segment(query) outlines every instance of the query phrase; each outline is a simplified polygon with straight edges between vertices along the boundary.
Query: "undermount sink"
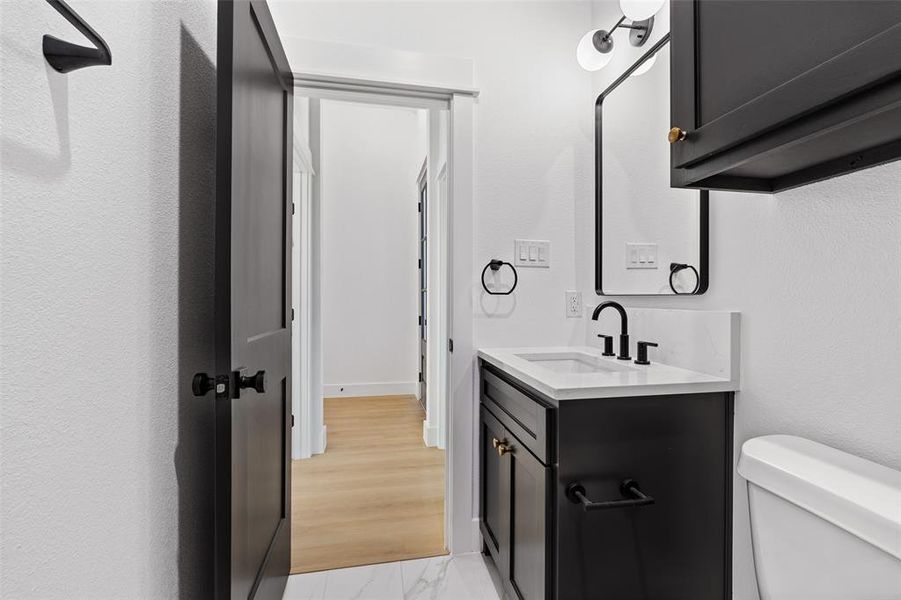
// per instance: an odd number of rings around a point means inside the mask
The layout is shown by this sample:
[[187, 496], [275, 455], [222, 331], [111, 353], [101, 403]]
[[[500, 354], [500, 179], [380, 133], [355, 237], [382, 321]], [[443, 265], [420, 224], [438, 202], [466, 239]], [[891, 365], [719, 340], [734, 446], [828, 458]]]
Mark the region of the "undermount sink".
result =
[[579, 351], [560, 351], [558, 352], [541, 352], [516, 354], [517, 357], [554, 372], [567, 374], [586, 373], [623, 372], [636, 370], [624, 361], [620, 362], [613, 359], [606, 359], [599, 356]]

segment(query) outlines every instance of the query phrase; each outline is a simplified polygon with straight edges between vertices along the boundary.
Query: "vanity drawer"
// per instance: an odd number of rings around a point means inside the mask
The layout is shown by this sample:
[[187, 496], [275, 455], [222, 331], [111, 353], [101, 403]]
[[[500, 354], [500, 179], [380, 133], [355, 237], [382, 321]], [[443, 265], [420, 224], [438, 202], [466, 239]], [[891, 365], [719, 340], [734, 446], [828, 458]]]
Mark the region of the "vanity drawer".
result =
[[482, 404], [525, 446], [544, 464], [552, 464], [552, 457], [550, 435], [552, 428], [553, 409], [541, 401], [533, 397], [498, 372], [483, 364], [480, 370], [480, 395]]

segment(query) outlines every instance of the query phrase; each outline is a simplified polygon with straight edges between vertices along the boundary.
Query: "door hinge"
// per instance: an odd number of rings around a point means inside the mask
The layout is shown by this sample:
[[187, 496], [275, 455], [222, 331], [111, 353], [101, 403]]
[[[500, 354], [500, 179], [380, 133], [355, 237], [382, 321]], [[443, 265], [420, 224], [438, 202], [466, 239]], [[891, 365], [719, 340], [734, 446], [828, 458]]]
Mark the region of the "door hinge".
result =
[[422, 202], [420, 202], [418, 203], [417, 212], [421, 212], [422, 210]]
[[292, 210], [292, 215], [295, 214], [295, 203], [292, 202], [292, 206], [291, 204]]
[[420, 326], [422, 326], [423, 322], [422, 320], [422, 316], [418, 316], [417, 324]]
[[423, 376], [422, 372], [419, 372], [418, 375], [418, 381], [421, 382], [423, 381]]
[[454, 342], [452, 338], [449, 338], [448, 341], [448, 351], [451, 353], [453, 353], [454, 349]]
[[422, 268], [422, 259], [418, 259], [418, 269], [421, 270]]
[[293, 413], [291, 416], [291, 427], [293, 428], [295, 424], [295, 419]]
[[293, 307], [291, 310], [291, 320], [293, 321], [295, 318], [295, 311]]

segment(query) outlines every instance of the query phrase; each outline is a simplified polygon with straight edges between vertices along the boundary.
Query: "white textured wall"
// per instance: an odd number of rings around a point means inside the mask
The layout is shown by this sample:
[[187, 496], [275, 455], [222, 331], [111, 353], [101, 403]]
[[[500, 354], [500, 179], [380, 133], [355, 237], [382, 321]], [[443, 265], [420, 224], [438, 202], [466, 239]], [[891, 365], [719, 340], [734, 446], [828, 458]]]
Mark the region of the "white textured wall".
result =
[[584, 324], [564, 317], [564, 290], [576, 287], [574, 230], [576, 198], [591, 196], [593, 188], [593, 102], [589, 78], [574, 60], [575, 46], [590, 22], [590, 3], [552, 0], [532, 2], [513, 1], [481, 2], [331, 2], [272, 0], [273, 14], [283, 35], [469, 59], [473, 61], [475, 85], [480, 91], [475, 110], [475, 258], [479, 273], [490, 258], [512, 259], [514, 238], [545, 239], [552, 241], [552, 269], [521, 269], [518, 291], [511, 297], [483, 296], [478, 281], [464, 282], [476, 290], [476, 343], [481, 346], [521, 345], [537, 339], [549, 344], [581, 341]]
[[406, 384], [407, 389], [415, 389], [419, 362], [418, 329], [416, 320], [418, 313], [418, 225], [416, 177], [426, 154], [426, 123], [418, 110], [322, 100], [320, 173], [322, 220], [322, 286], [321, 290], [324, 386], [329, 394], [339, 385]]
[[44, 1], [0, 1], [0, 371], [0, 597], [20, 599], [208, 597], [210, 593], [211, 473], [200, 468], [211, 461], [210, 403], [190, 396], [191, 373], [210, 368], [211, 212], [215, 182], [215, 5], [211, 2], [72, 2], [73, 7], [110, 43], [114, 65], [58, 74], [43, 61], [40, 37], [46, 33], [81, 44], [84, 38]]
[[[901, 470], [901, 203], [901, 163], [894, 163], [774, 195], [712, 192], [710, 199], [711, 268], [709, 293], [697, 298], [626, 298], [634, 306], [737, 310], [741, 312], [741, 392], [736, 395], [736, 460], [742, 442], [757, 435], [781, 433], [803, 436]], [[734, 513], [734, 598], [742, 600], [756, 600], [745, 484], [736, 474]], [[617, 2], [605, 1], [595, 4], [595, 27], [607, 27]], [[616, 65], [635, 59], [624, 51], [612, 71], [595, 77], [595, 96], [616, 76]], [[594, 206], [587, 202], [578, 205], [579, 222], [590, 220]], [[584, 274], [581, 287], [587, 295], [594, 287], [590, 274]], [[588, 237], [588, 227], [583, 227], [576, 237]], [[584, 260], [589, 260], [590, 248], [584, 245]]]

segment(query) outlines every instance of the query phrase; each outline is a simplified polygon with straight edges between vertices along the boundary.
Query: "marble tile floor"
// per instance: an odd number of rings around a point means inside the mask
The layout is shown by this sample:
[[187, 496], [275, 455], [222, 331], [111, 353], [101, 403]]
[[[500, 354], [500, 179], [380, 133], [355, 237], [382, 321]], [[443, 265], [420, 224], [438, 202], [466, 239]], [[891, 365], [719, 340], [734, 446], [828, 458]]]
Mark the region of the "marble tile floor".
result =
[[290, 576], [283, 600], [502, 600], [501, 585], [496, 570], [490, 562], [479, 553], [452, 556], [444, 556], [308, 573]]

